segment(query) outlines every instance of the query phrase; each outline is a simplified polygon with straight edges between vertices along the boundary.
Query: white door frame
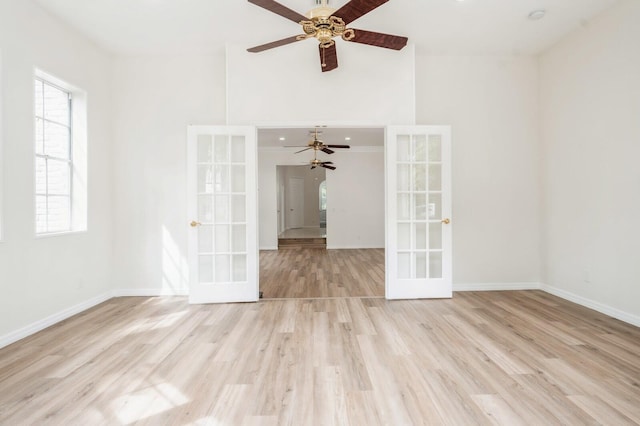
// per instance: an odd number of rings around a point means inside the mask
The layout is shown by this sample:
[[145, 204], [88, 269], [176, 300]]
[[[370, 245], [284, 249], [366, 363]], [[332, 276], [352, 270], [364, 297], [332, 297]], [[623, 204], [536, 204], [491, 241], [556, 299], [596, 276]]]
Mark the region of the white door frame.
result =
[[[387, 185], [387, 179], [389, 172], [388, 156], [387, 151], [389, 142], [388, 140], [388, 131], [390, 127], [395, 127], [388, 124], [370, 123], [326, 122], [325, 124], [330, 127], [347, 127], [352, 128], [356, 127], [367, 128], [379, 128], [384, 129], [384, 140], [385, 182], [385, 248], [389, 248], [389, 218], [390, 212], [389, 197]], [[313, 128], [318, 123], [255, 123], [256, 135], [259, 129], [278, 128]], [[397, 298], [390, 292], [389, 285], [389, 278], [390, 262], [389, 255], [385, 253], [385, 298], [390, 299]], [[449, 281], [449, 289], [452, 289], [452, 262], [443, 266], [443, 273]], [[442, 292], [433, 296], [428, 294], [417, 297], [451, 297], [451, 293], [447, 296], [442, 296]], [[450, 126], [425, 126], [428, 127], [434, 127], [447, 128], [448, 136], [450, 140]], [[257, 177], [258, 169], [258, 160], [256, 157], [255, 166], [255, 172]], [[452, 217], [450, 209], [446, 212], [443, 212], [448, 218]], [[449, 184], [449, 193], [451, 197], [450, 181]], [[452, 160], [450, 156], [449, 161], [449, 168]], [[449, 227], [447, 232], [451, 233], [451, 228]], [[258, 218], [256, 217], [256, 228]], [[412, 128], [418, 126], [408, 126]], [[448, 202], [450, 207], [450, 199]]]

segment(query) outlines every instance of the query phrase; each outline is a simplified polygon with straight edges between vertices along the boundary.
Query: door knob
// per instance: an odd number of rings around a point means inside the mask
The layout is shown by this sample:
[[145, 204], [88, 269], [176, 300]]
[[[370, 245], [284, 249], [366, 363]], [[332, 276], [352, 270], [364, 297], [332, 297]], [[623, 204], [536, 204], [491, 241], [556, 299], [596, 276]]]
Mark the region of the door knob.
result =
[[446, 218], [440, 221], [444, 224], [448, 224], [450, 223], [450, 219], [448, 218]]
[[190, 226], [192, 227], [196, 227], [201, 225], [201, 223], [196, 221], [191, 221]]

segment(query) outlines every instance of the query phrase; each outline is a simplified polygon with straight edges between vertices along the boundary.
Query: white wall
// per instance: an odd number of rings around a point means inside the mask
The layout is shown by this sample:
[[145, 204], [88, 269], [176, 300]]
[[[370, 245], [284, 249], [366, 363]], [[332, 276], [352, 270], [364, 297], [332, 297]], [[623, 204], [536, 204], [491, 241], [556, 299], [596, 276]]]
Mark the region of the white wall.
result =
[[540, 188], [538, 130], [538, 87], [536, 58], [530, 57], [458, 57], [417, 55], [416, 59], [417, 71], [417, 122], [423, 124], [448, 124], [452, 126], [453, 172], [453, 269], [454, 289], [477, 284], [536, 284], [540, 282]]
[[248, 53], [245, 46], [227, 46], [228, 71], [227, 80], [228, 94], [228, 124], [323, 123], [339, 121], [350, 124], [413, 124], [415, 119], [415, 80], [414, 47], [409, 45], [399, 51], [369, 47], [337, 40], [337, 46], [339, 67], [331, 72], [321, 72], [317, 42], [313, 39], [258, 53]]
[[[327, 204], [327, 247], [336, 249], [343, 248], [371, 248], [384, 247], [384, 156], [381, 148], [367, 153], [365, 148], [356, 150], [342, 151], [333, 155], [331, 160], [336, 163], [337, 169], [326, 173], [328, 199]], [[276, 165], [296, 165], [300, 163], [300, 156], [287, 151], [268, 149], [261, 149], [258, 154], [259, 164], [258, 176], [259, 212], [259, 245], [261, 249], [277, 249], [277, 188]]]
[[[25, 335], [92, 304], [109, 297], [112, 261], [111, 168], [112, 163], [110, 115], [111, 111], [111, 57], [65, 26], [61, 25], [31, 2], [22, 0], [5, 0], [0, 3], [0, 51], [2, 55], [2, 109], [3, 188], [4, 241], [0, 243], [0, 346]], [[33, 81], [35, 66], [87, 92], [88, 104], [88, 232], [35, 239], [34, 199]]]
[[623, 2], [575, 32], [540, 57], [541, 121], [544, 156], [544, 282], [557, 294], [597, 307], [615, 316], [640, 324], [640, 169], [640, 64], [640, 1], [630, 0]]
[[115, 168], [115, 269], [114, 289], [127, 289], [128, 294], [187, 294], [187, 269], [186, 260], [188, 223], [194, 218], [188, 218], [186, 208], [186, 133], [188, 124], [225, 124], [225, 63], [223, 54], [219, 56], [139, 57], [129, 58], [121, 57], [116, 60], [114, 78]]

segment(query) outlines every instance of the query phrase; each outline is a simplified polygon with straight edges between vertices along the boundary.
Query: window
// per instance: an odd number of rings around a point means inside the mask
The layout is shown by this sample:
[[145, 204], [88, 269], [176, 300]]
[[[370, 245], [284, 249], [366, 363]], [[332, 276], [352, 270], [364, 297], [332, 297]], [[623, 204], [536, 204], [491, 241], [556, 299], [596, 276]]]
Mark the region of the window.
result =
[[[86, 189], [82, 182], [86, 182], [86, 155], [80, 156], [80, 152], [84, 153], [87, 149], [77, 149], [82, 147], [86, 148], [86, 137], [75, 134], [79, 127], [77, 121], [82, 122], [84, 115], [76, 112], [75, 92], [69, 86], [49, 78], [43, 73], [36, 72], [35, 85], [35, 201], [36, 235], [67, 232], [86, 229]], [[83, 122], [81, 128], [86, 127]]]
[[321, 211], [327, 210], [326, 209], [327, 194], [326, 189], [326, 180], [320, 183], [319, 188], [319, 206]]

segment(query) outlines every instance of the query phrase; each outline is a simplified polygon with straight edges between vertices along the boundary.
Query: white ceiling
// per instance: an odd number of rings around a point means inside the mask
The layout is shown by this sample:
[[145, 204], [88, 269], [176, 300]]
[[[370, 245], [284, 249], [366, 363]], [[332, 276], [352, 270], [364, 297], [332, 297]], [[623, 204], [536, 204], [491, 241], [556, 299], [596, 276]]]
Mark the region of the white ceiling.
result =
[[[301, 33], [300, 27], [296, 24], [244, 0], [34, 0], [39, 5], [86, 35], [97, 44], [114, 53], [126, 55], [208, 53], [223, 51], [226, 42], [250, 47]], [[550, 46], [570, 31], [587, 24], [589, 20], [619, 0], [390, 0], [389, 2], [354, 22], [351, 27], [407, 36], [419, 53], [488, 55], [537, 54]], [[282, 4], [302, 14], [314, 6], [314, 0], [280, 0]], [[527, 14], [540, 7], [548, 11], [544, 19], [537, 21], [527, 20]], [[347, 0], [331, 0], [329, 5], [339, 9]], [[314, 43], [309, 39], [303, 43]]]
[[[349, 145], [354, 148], [359, 147], [368, 147], [375, 146], [382, 147], [384, 144], [384, 128], [378, 128], [331, 127], [323, 127], [318, 130], [318, 139], [329, 145], [334, 144], [344, 144]], [[314, 127], [298, 127], [296, 128], [260, 128], [258, 131], [258, 142], [260, 147], [268, 147], [301, 146], [299, 149], [291, 148], [292, 152], [301, 149], [314, 138], [311, 132]], [[285, 137], [284, 141], [280, 140], [281, 137]], [[346, 140], [347, 137], [351, 139]]]

